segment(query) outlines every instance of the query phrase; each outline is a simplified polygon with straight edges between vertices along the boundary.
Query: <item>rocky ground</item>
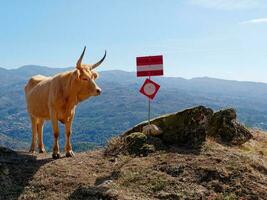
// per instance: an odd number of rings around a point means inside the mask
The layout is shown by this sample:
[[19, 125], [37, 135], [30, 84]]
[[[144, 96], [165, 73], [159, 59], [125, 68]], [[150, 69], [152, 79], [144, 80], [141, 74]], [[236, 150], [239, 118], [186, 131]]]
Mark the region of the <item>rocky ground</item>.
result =
[[[177, 113], [168, 116], [171, 121], [166, 116], [156, 119], [162, 131], [160, 135], [154, 136], [148, 136], [135, 131], [144, 125], [139, 125], [118, 137], [111, 140], [106, 149], [79, 153], [73, 158], [62, 158], [54, 161], [49, 154], [32, 154], [21, 152], [16, 152], [0, 147], [0, 199], [88, 199], [92, 200], [101, 199], [171, 199], [248, 199], [267, 199], [267, 134], [257, 130], [248, 130], [236, 121], [232, 111], [228, 110], [219, 115], [208, 111], [202, 108], [184, 111], [190, 113]], [[166, 131], [163, 122], [168, 124], [168, 127], [172, 127], [173, 134], [183, 134], [187, 138], [186, 145], [180, 145], [180, 137], [173, 136], [173, 140], [165, 139]], [[197, 130], [202, 136], [198, 137], [201, 142], [196, 142], [193, 136], [198, 134], [193, 130]], [[217, 124], [213, 129], [209, 124]], [[214, 129], [220, 134], [214, 135]], [[194, 144], [189, 146], [191, 140]], [[208, 112], [209, 117], [205, 118]], [[230, 115], [232, 119], [228, 120]]]

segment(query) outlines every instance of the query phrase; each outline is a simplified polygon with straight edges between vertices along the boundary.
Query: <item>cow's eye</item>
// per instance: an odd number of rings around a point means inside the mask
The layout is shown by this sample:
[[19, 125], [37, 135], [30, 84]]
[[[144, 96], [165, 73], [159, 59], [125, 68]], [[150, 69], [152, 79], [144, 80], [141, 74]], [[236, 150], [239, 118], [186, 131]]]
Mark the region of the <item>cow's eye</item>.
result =
[[88, 79], [84, 77], [81, 79], [84, 81], [88, 81]]

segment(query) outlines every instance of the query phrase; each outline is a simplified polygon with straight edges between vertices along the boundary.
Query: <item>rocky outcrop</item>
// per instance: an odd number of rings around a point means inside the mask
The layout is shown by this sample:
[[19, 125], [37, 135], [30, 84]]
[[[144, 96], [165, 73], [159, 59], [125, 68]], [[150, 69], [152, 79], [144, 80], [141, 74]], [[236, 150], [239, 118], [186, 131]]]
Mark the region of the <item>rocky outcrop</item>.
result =
[[[236, 112], [233, 108], [218, 111], [214, 113], [212, 109], [201, 106], [191, 108], [183, 111], [165, 115], [151, 120], [151, 124], [156, 125], [160, 130], [160, 135], [151, 135], [147, 134], [147, 121], [139, 124], [122, 134], [122, 136], [118, 137], [119, 145], [116, 142], [113, 146], [116, 150], [116, 152], [127, 152], [136, 155], [145, 155], [158, 149], [162, 149], [166, 146], [172, 145], [180, 147], [185, 147], [193, 149], [200, 148], [205, 141], [207, 137], [213, 138], [217, 142], [226, 145], [240, 145], [252, 138], [252, 135], [248, 129], [236, 120]], [[117, 148], [123, 146], [123, 148], [119, 149]]]
[[216, 112], [212, 117], [209, 123], [208, 130], [208, 136], [213, 137], [216, 141], [216, 142], [228, 145], [240, 145], [252, 138], [252, 135], [248, 129], [237, 121], [236, 118], [237, 117], [236, 112], [234, 109], [230, 108], [231, 109], [226, 109]]
[[[207, 132], [208, 125], [213, 113], [212, 109], [201, 106], [196, 107], [184, 110], [184, 111], [166, 115], [151, 120], [151, 124], [153, 124], [157, 126], [161, 129], [162, 133], [159, 137], [165, 144], [169, 144], [174, 145], [192, 147], [198, 147], [205, 141]], [[147, 121], [140, 124], [129, 130], [122, 135], [126, 136], [136, 132], [142, 132], [143, 127], [147, 125]]]

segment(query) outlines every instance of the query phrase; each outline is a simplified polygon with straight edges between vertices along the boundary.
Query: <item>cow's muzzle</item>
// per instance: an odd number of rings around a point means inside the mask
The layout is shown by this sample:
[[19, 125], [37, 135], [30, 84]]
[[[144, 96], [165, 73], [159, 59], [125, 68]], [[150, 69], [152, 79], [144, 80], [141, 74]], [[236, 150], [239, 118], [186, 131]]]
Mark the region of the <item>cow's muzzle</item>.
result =
[[96, 89], [96, 94], [99, 95], [101, 94], [102, 90], [99, 88]]

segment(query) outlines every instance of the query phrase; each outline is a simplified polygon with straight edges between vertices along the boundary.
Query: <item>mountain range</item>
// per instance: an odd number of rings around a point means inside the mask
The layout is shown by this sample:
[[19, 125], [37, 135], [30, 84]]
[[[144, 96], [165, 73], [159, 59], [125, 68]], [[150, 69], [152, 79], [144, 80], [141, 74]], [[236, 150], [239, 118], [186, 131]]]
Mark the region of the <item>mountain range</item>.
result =
[[[148, 99], [138, 92], [145, 78], [137, 78], [135, 72], [128, 72], [117, 70], [110, 71], [100, 71], [100, 77], [97, 81], [103, 92], [101, 96], [92, 98], [81, 103], [77, 108], [76, 115], [73, 124], [73, 131], [72, 138], [74, 149], [80, 151], [95, 148], [99, 146], [103, 146], [109, 138], [126, 130], [136, 124], [147, 119]], [[182, 109], [198, 105], [203, 105], [217, 110], [227, 107], [234, 107], [237, 111], [239, 120], [247, 126], [263, 129], [267, 130], [267, 84], [263, 83], [234, 81], [217, 79], [205, 77], [189, 79], [170, 77], [154, 77], [151, 79], [161, 85], [159, 92], [151, 104], [152, 117], [171, 112], [175, 112]], [[0, 146], [4, 146], [15, 149], [23, 149], [28, 148], [31, 140], [31, 129], [25, 105], [25, 101], [23, 88], [27, 81], [30, 77], [37, 74], [48, 75], [53, 75], [63, 71], [69, 70], [72, 68], [52, 68], [41, 66], [29, 65], [14, 69], [10, 69], [0, 68]], [[50, 122], [47, 122], [44, 129], [44, 141], [50, 151], [53, 140]], [[64, 139], [64, 131], [63, 126], [60, 126], [61, 130], [60, 139], [61, 147], [63, 147]]]

